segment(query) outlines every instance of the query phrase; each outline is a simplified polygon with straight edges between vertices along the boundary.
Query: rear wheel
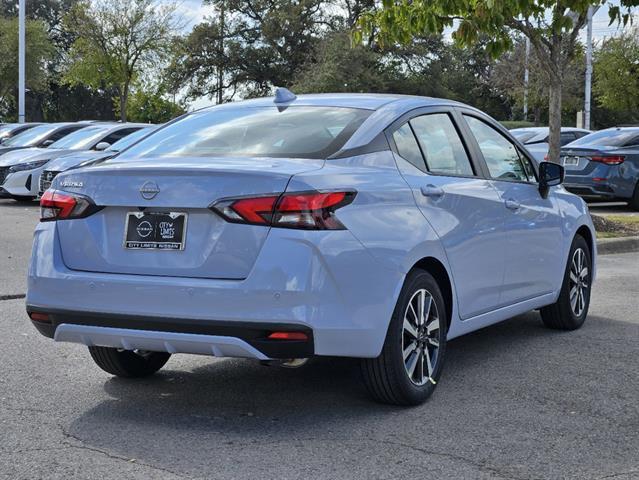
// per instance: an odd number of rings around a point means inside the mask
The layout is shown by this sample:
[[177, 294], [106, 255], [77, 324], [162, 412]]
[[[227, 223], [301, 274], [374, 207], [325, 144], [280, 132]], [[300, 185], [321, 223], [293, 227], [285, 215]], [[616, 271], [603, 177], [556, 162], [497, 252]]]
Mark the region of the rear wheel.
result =
[[540, 312], [543, 323], [550, 328], [566, 330], [572, 330], [580, 328], [586, 319], [589, 307], [591, 285], [590, 283], [592, 270], [590, 249], [585, 239], [578, 234], [573, 240], [560, 294], [556, 303], [542, 308]]
[[442, 370], [446, 341], [446, 312], [445, 303], [437, 282], [429, 273], [422, 270], [414, 270], [408, 275], [393, 314], [382, 351], [379, 357], [372, 359], [363, 359], [361, 365], [362, 374], [368, 390], [377, 401], [398, 405], [415, 405], [423, 403], [433, 392]]
[[94, 346], [88, 348], [91, 356], [97, 365], [106, 372], [116, 376], [130, 378], [150, 376], [162, 368], [170, 358], [170, 354], [163, 352], [154, 352], [132, 351], [106, 347], [98, 347]]

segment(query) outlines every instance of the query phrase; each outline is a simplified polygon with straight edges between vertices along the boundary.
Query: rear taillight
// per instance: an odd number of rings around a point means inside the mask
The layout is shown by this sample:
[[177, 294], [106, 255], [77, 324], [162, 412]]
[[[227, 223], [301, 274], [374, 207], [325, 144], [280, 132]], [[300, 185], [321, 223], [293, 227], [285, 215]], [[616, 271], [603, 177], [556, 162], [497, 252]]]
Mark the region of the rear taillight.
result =
[[283, 340], [304, 341], [308, 341], [308, 334], [301, 332], [271, 332], [267, 338], [271, 340]]
[[46, 190], [40, 201], [41, 213], [40, 222], [49, 221], [71, 219], [84, 218], [94, 213], [100, 209], [86, 196], [53, 190]]
[[591, 161], [602, 163], [609, 165], [618, 165], [624, 162], [625, 157], [620, 155], [613, 155], [609, 156], [595, 156], [589, 157]]
[[335, 216], [336, 210], [351, 203], [357, 194], [353, 191], [340, 191], [338, 192], [309, 192], [287, 193], [279, 195], [225, 199], [214, 204], [211, 208], [229, 222], [260, 225], [285, 228], [291, 228], [317, 230], [338, 230], [346, 228]]

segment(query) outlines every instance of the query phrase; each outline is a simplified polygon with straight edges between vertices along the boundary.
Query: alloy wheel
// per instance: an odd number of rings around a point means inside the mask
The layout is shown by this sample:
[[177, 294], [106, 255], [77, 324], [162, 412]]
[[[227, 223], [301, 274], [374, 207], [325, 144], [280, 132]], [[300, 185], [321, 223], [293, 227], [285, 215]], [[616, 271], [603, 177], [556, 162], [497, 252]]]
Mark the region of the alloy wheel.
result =
[[440, 321], [437, 306], [430, 292], [425, 289], [420, 289], [415, 292], [408, 303], [404, 316], [402, 335], [402, 346], [404, 366], [407, 374], [413, 384], [420, 386], [424, 385], [429, 380], [434, 383], [432, 378], [438, 359], [440, 331]]
[[571, 309], [575, 316], [581, 316], [586, 307], [586, 294], [589, 287], [589, 271], [586, 259], [586, 254], [583, 249], [577, 248], [574, 252], [572, 257], [570, 269], [570, 287], [569, 294]]

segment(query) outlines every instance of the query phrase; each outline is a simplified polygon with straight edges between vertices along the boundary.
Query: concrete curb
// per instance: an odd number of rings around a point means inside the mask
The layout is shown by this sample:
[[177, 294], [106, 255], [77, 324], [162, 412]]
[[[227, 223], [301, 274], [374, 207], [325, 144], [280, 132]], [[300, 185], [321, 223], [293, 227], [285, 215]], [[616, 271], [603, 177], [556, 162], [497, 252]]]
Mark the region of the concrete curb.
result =
[[634, 236], [630, 237], [625, 237], [605, 239], [601, 239], [597, 240], [597, 250], [600, 255], [624, 253], [639, 252], [639, 236]]

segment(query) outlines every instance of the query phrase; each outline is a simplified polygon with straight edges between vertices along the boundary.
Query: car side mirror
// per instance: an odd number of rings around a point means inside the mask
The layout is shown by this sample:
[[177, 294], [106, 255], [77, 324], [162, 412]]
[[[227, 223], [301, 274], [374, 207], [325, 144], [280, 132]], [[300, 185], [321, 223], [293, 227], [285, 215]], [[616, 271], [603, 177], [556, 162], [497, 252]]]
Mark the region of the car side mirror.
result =
[[563, 166], [553, 162], [541, 162], [539, 165], [539, 190], [542, 197], [546, 199], [550, 187], [560, 185], [564, 180], [565, 171]]
[[108, 142], [100, 142], [93, 148], [97, 151], [103, 151], [107, 149], [111, 146]]
[[45, 140], [42, 144], [43, 149], [48, 147], [54, 143], [56, 143], [53, 140], [49, 139], [50, 140]]

